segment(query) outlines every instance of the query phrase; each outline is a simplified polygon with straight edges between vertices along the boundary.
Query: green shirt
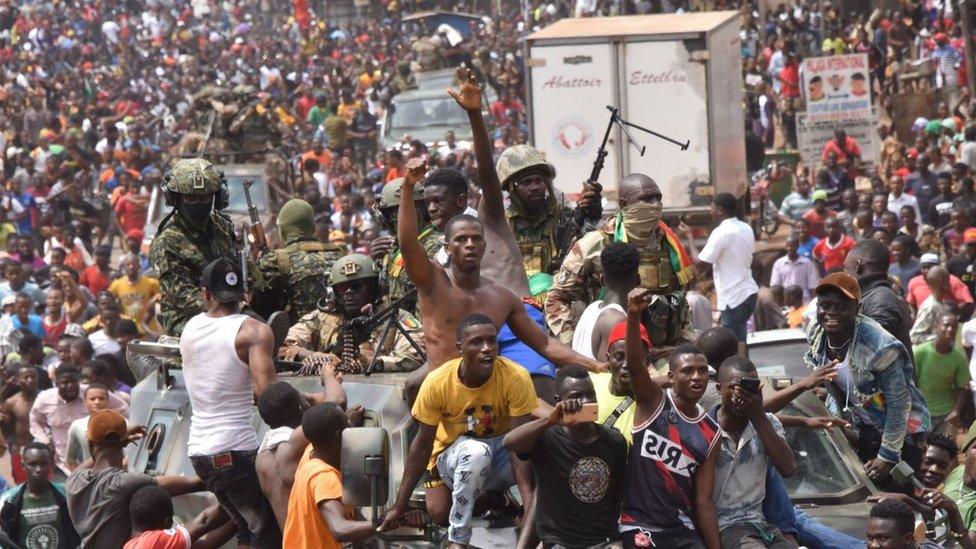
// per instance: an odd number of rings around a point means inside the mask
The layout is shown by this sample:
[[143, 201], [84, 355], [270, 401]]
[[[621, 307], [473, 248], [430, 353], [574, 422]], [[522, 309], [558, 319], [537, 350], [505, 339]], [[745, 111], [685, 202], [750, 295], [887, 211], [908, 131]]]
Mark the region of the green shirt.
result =
[[976, 492], [964, 485], [964, 465], [959, 465], [950, 472], [945, 481], [942, 492], [956, 503], [966, 529], [976, 531], [976, 496]]
[[58, 506], [52, 491], [48, 490], [41, 497], [36, 497], [24, 490], [23, 503], [20, 515], [20, 535], [17, 542], [26, 549], [55, 549], [67, 547], [61, 538], [60, 523], [58, 517]]
[[307, 115], [306, 121], [315, 127], [322, 125], [323, 123], [330, 113], [327, 108], [321, 108], [317, 105], [314, 105], [309, 111]]
[[915, 367], [918, 380], [918, 387], [925, 398], [932, 416], [942, 416], [952, 412], [956, 402], [956, 391], [964, 389], [970, 378], [967, 359], [963, 351], [956, 345], [950, 352], [944, 355], [937, 352], [934, 346], [934, 342], [928, 342], [914, 347], [915, 361]]

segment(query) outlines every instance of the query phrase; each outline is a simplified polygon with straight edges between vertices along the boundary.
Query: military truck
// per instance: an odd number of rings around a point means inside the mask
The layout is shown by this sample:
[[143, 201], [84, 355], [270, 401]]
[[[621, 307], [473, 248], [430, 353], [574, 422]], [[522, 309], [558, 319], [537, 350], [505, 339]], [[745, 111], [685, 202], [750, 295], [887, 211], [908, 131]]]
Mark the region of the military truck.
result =
[[[365, 407], [365, 427], [347, 429], [342, 438], [343, 498], [345, 503], [361, 509], [366, 517], [378, 516], [373, 509], [381, 511], [391, 504], [399, 488], [412, 435], [410, 411], [404, 399], [403, 385], [409, 374], [345, 375], [343, 383], [350, 405], [361, 404]], [[127, 358], [130, 369], [140, 381], [132, 391], [130, 423], [147, 426], [147, 437], [127, 449], [128, 469], [152, 475], [171, 474], [194, 475], [186, 450], [191, 408], [180, 365], [179, 347], [175, 342], [163, 343], [135, 342], [128, 345]], [[796, 455], [797, 474], [786, 482], [787, 490], [794, 503], [822, 523], [853, 536], [863, 538], [863, 529], [870, 506], [866, 499], [879, 491], [867, 477], [851, 446], [839, 431], [787, 428], [787, 438]], [[517, 536], [513, 521], [503, 518], [495, 520], [476, 519], [472, 544], [477, 547], [515, 547]], [[378, 540], [379, 547], [440, 547], [446, 535], [446, 528], [429, 523], [422, 531], [403, 528]], [[180, 496], [174, 500], [177, 523], [190, 520], [215, 500], [210, 493]], [[823, 403], [812, 394], [805, 393], [783, 412], [804, 417], [820, 417], [828, 415]], [[279, 377], [304, 392], [320, 391], [319, 378], [291, 373], [286, 364], [279, 363]], [[791, 380], [780, 376], [768, 377], [763, 374], [763, 385], [766, 392], [781, 388]], [[252, 421], [260, 439], [268, 429], [254, 409]], [[412, 507], [425, 509], [423, 488], [417, 488], [411, 501]], [[714, 405], [719, 397], [712, 389], [702, 403], [706, 406]], [[510, 496], [518, 498], [517, 490], [511, 489]]]

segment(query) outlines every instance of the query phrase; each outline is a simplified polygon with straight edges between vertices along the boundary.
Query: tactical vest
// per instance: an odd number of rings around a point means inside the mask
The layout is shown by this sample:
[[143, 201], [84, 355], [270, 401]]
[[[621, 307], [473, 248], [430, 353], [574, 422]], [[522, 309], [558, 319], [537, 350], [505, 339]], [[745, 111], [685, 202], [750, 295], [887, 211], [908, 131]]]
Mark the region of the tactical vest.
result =
[[[319, 242], [299, 242], [273, 251], [278, 269], [281, 274], [286, 277], [290, 274], [291, 268], [291, 261], [290, 254], [296, 252], [334, 252], [338, 254], [337, 258], [345, 254], [345, 250], [341, 247], [335, 244], [329, 243], [327, 244]], [[330, 276], [327, 272], [325, 276]]]
[[674, 281], [673, 270], [667, 250], [662, 248], [654, 251], [644, 250], [640, 250], [640, 260], [638, 271], [641, 282], [641, 287], [648, 289], [655, 293], [672, 291], [679, 288], [671, 287]]
[[555, 240], [556, 227], [559, 219], [557, 215], [551, 215], [546, 220], [541, 231], [535, 234], [522, 234], [516, 230], [515, 223], [517, 216], [509, 217], [511, 227], [516, 238], [526, 274], [530, 276], [540, 272], [552, 274], [553, 262], [558, 252]]

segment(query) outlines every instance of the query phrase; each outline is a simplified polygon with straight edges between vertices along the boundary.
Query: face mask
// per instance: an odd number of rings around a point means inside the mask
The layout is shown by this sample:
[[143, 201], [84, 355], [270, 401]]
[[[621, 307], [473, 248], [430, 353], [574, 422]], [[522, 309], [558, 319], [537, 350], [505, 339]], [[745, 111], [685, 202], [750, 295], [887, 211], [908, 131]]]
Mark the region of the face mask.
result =
[[654, 231], [658, 228], [662, 214], [662, 203], [637, 202], [626, 206], [622, 208], [623, 218], [623, 223], [629, 240], [640, 242], [649, 240]]
[[179, 208], [180, 213], [184, 220], [194, 228], [201, 229], [206, 225], [212, 210], [213, 200], [205, 203], [185, 203], [181, 201]]

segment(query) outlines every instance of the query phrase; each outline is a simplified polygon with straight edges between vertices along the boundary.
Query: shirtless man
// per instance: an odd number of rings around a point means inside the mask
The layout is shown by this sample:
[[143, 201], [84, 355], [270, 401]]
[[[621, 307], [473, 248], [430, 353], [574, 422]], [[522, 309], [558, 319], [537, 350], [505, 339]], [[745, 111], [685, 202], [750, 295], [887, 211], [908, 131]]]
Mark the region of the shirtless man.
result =
[[20, 387], [20, 391], [6, 400], [0, 407], [0, 421], [5, 439], [11, 455], [11, 465], [13, 480], [18, 484], [25, 482], [27, 478], [27, 474], [23, 467], [21, 460], [21, 450], [34, 439], [30, 432], [30, 422], [29, 415], [38, 391], [38, 369], [32, 366], [24, 364], [18, 368], [16, 376], [13, 380]]
[[398, 234], [407, 273], [418, 289], [419, 306], [426, 337], [428, 357], [428, 368], [417, 371], [425, 373], [458, 356], [456, 337], [457, 324], [460, 319], [474, 312], [484, 314], [495, 323], [496, 328], [506, 322], [520, 340], [558, 366], [574, 363], [579, 364], [591, 371], [604, 371], [606, 365], [580, 355], [558, 341], [547, 336], [526, 313], [521, 300], [511, 289], [483, 277], [481, 273], [481, 262], [486, 250], [485, 231], [481, 223], [471, 216], [461, 215], [454, 217], [445, 227], [446, 246], [449, 262], [446, 269], [430, 261], [418, 240], [418, 229], [414, 202], [412, 198], [413, 187], [422, 179], [427, 170], [426, 162], [420, 159], [413, 159], [406, 165], [407, 171], [402, 188], [398, 219]]

